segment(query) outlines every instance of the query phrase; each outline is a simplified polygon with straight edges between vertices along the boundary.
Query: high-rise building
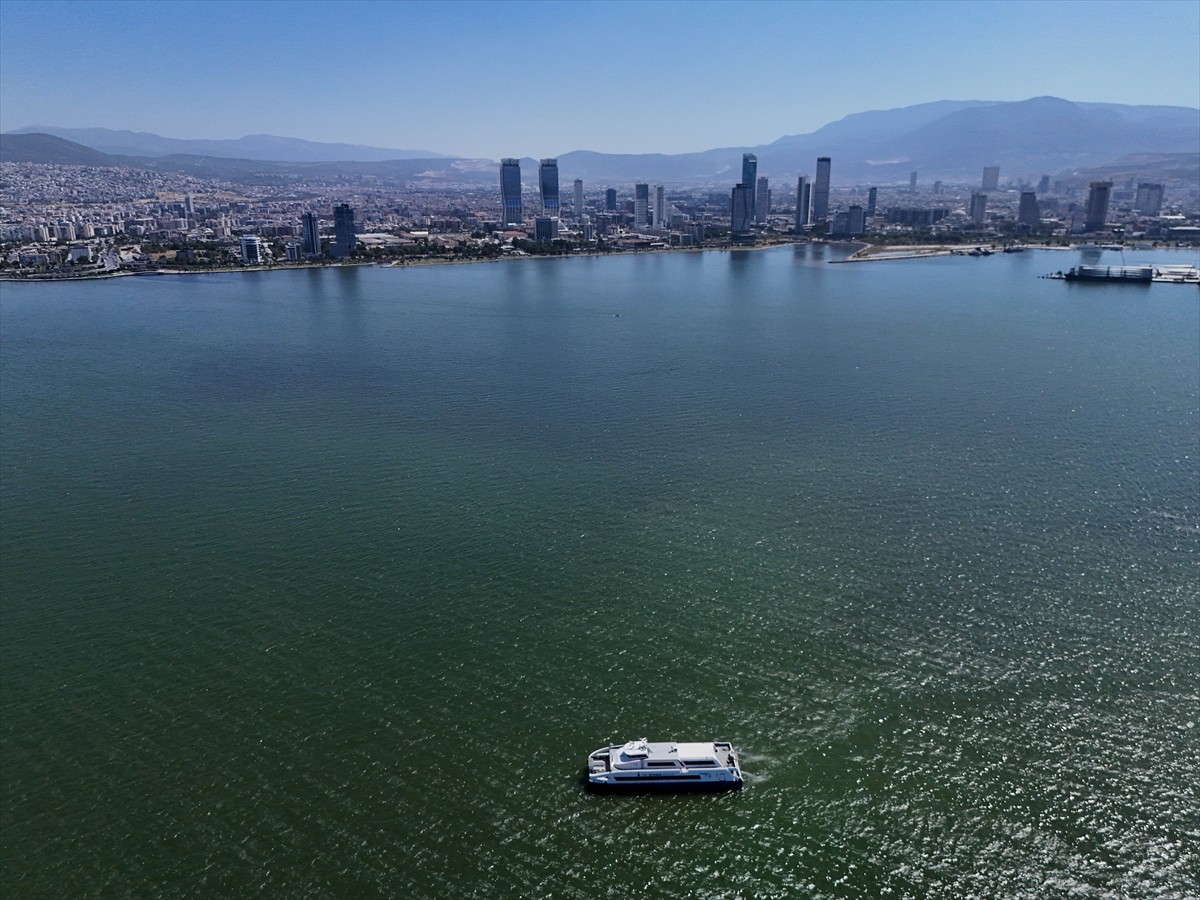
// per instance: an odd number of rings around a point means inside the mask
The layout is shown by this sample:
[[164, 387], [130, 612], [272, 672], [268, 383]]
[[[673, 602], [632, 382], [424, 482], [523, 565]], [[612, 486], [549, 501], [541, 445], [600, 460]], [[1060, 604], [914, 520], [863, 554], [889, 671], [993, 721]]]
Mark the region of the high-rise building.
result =
[[935, 180], [933, 187], [933, 193], [936, 195], [941, 195], [943, 192], [943, 182], [940, 180]]
[[1026, 226], [1035, 231], [1040, 226], [1040, 211], [1036, 191], [1022, 191], [1020, 196], [1017, 221], [1019, 225]]
[[751, 202], [753, 206], [755, 199], [754, 192], [755, 192], [757, 180], [757, 158], [755, 154], [745, 153], [742, 160], [742, 179], [739, 183], [751, 188]]
[[645, 183], [637, 183], [635, 186], [634, 209], [634, 223], [635, 227], [648, 227], [650, 223], [649, 218], [650, 211], [649, 204], [649, 185]]
[[758, 224], [765, 224], [769, 213], [770, 203], [770, 199], [769, 180], [766, 176], [758, 177], [756, 182], [755, 203], [755, 222]]
[[264, 262], [264, 248], [261, 238], [257, 235], [246, 234], [241, 236], [240, 241], [240, 248], [242, 261], [246, 264], [259, 265]]
[[301, 226], [302, 246], [303, 253], [309, 257], [321, 256], [321, 245], [318, 220], [314, 212], [303, 213]]
[[1092, 181], [1089, 186], [1089, 193], [1086, 208], [1084, 230], [1089, 232], [1103, 229], [1106, 221], [1109, 201], [1113, 182], [1109, 181]]
[[914, 171], [910, 173], [909, 188], [909, 193], [917, 193], [917, 184], [918, 172]]
[[500, 183], [502, 200], [502, 225], [521, 225], [523, 221], [522, 189], [519, 158], [506, 158], [501, 161]]
[[617, 209], [617, 190], [609, 188], [605, 192], [605, 208], [606, 212], [615, 212]]
[[846, 233], [850, 236], [855, 236], [862, 235], [865, 231], [865, 225], [864, 210], [862, 206], [858, 205], [852, 205], [848, 208], [847, 219], [847, 226]]
[[665, 199], [665, 189], [663, 185], [655, 185], [654, 192], [652, 214], [653, 217], [652, 224], [654, 228], [659, 229], [665, 228], [669, 226], [667, 219], [667, 205]]
[[817, 161], [816, 174], [812, 194], [812, 219], [813, 223], [819, 223], [827, 219], [829, 211], [830, 173], [831, 167], [831, 157], [819, 157]]
[[985, 220], [988, 196], [984, 193], [973, 193], [971, 197], [970, 208], [970, 216], [973, 222], [978, 225], [982, 225]]
[[757, 158], [755, 154], [749, 153], [744, 153], [742, 159], [742, 175], [740, 183], [754, 188], [757, 180]]
[[334, 238], [331, 248], [331, 255], [337, 258], [346, 258], [352, 255], [356, 249], [356, 242], [354, 216], [354, 210], [347, 204], [343, 203], [334, 208]]
[[797, 192], [797, 202], [794, 229], [796, 234], [800, 234], [809, 223], [809, 210], [811, 198], [810, 196], [811, 186], [806, 176], [802, 175], [798, 177]]
[[1000, 166], [988, 166], [983, 169], [982, 190], [983, 192], [998, 190]]
[[1163, 185], [1156, 183], [1138, 183], [1135, 204], [1135, 209], [1147, 216], [1157, 216], [1161, 211], [1164, 193]]
[[535, 240], [542, 242], [546, 242], [551, 241], [557, 238], [559, 234], [559, 218], [550, 216], [535, 217]]
[[741, 183], [747, 185], [752, 186], [756, 184], [757, 176], [757, 158], [755, 154], [749, 153], [744, 153], [742, 163], [742, 178]]
[[868, 204], [866, 210], [866, 218], [872, 218], [876, 215], [878, 191], [877, 187], [870, 187], [868, 194]]
[[754, 187], [744, 184], [739, 184], [732, 189], [731, 200], [731, 233], [735, 238], [747, 236], [753, 234], [754, 214]]
[[560, 212], [559, 177], [556, 159], [541, 159], [539, 167], [539, 188], [541, 199], [543, 216], [557, 218]]
[[1049, 192], [1050, 186], [1050, 175], [1042, 175], [1037, 187], [1036, 192], [1042, 194]]
[[574, 216], [578, 219], [584, 215], [583, 194], [583, 180], [576, 178], [573, 183]]

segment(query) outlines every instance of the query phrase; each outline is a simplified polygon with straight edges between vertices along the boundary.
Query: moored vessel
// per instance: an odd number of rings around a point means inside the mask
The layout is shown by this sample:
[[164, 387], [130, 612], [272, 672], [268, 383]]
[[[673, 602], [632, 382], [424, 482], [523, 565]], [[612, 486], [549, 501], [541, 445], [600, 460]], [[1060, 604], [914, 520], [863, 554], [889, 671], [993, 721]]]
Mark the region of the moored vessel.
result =
[[1148, 265], [1126, 266], [1107, 266], [1081, 265], [1072, 268], [1063, 276], [1065, 280], [1076, 281], [1140, 283], [1149, 284], [1153, 280], [1154, 272], [1153, 267]]

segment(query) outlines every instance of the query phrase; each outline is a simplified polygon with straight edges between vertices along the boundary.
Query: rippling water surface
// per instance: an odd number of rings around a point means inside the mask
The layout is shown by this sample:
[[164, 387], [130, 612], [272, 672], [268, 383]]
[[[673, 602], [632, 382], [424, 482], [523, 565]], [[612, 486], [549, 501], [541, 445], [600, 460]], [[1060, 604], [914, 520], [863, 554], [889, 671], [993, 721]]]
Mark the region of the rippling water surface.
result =
[[[788, 249], [407, 269], [374, 268], [156, 278], [0, 288], [1, 880], [8, 896], [818, 897], [1185, 897], [1200, 894], [1200, 304], [1189, 286], [1071, 285], [1035, 277], [1077, 262], [1062, 253], [827, 266], [828, 250]], [[606, 740], [728, 738], [744, 750], [748, 789], [721, 797], [596, 798], [579, 790], [584, 755]]]

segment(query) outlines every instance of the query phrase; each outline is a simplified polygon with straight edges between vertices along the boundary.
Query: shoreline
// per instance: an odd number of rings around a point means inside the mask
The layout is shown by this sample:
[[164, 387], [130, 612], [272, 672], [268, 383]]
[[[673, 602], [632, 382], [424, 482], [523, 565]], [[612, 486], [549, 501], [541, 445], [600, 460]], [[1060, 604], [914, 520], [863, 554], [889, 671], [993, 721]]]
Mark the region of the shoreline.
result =
[[372, 266], [400, 269], [421, 266], [462, 265], [545, 259], [567, 259], [690, 252], [734, 251], [774, 249], [787, 246], [808, 245], [808, 241], [779, 241], [779, 242], [740, 246], [658, 248], [651, 250], [623, 250], [592, 252], [574, 254], [510, 255], [481, 259], [357, 260], [326, 263], [305, 263], [262, 266], [219, 267], [200, 269], [160, 268], [135, 271], [121, 271], [72, 275], [47, 274], [43, 275], [15, 276], [0, 274], [0, 283], [52, 283], [105, 280], [116, 278], [175, 275], [181, 276], [215, 274], [292, 271]]
[[[534, 255], [509, 255], [480, 259], [357, 260], [323, 263], [307, 263], [244, 267], [221, 267], [202, 269], [159, 268], [136, 271], [123, 270], [75, 275], [40, 275], [18, 276], [0, 274], [0, 283], [56, 283], [101, 280], [129, 277], [168, 276], [295, 271], [371, 266], [391, 268], [498, 263], [528, 260], [570, 259], [655, 254], [757, 251], [792, 246], [832, 246], [842, 244], [857, 244], [858, 248], [846, 258], [826, 261], [830, 264], [897, 261], [912, 259], [922, 259], [969, 254], [971, 249], [963, 245], [933, 244], [877, 245], [853, 241], [800, 241], [793, 240], [749, 245], [734, 245], [703, 247], [676, 247], [636, 250], [595, 251], [583, 253]], [[1017, 246], [1024, 250], [1062, 252], [1082, 249], [1077, 245], [1063, 246], [1056, 245], [1030, 244]], [[1153, 252], [1166, 251], [1200, 251], [1198, 247], [1162, 246], [1149, 249]], [[1135, 253], [1139, 248], [1127, 248]]]

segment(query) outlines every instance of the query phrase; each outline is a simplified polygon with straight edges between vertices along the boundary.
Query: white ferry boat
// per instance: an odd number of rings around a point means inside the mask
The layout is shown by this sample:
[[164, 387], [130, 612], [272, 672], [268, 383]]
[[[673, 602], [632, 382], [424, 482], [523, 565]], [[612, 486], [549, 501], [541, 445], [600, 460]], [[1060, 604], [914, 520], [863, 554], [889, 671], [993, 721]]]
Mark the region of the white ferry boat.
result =
[[588, 786], [591, 790], [631, 792], [667, 791], [708, 791], [739, 790], [743, 785], [743, 777], [736, 751], [730, 742], [649, 742], [645, 738], [598, 749], [589, 755], [587, 765]]

